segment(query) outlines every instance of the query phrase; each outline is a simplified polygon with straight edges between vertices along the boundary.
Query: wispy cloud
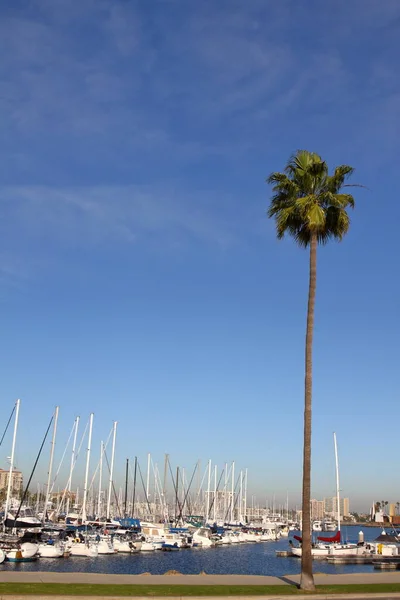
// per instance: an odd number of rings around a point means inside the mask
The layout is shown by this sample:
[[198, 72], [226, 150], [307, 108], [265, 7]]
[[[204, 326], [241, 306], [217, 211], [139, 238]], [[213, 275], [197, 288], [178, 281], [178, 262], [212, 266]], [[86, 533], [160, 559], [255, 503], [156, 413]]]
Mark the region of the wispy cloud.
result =
[[[361, 159], [373, 143], [383, 161], [398, 148], [399, 94], [396, 23], [400, 20], [399, 1], [353, 0], [345, 8], [340, 0], [325, 3], [322, 11], [318, 0], [312, 0], [306, 8], [294, 0], [283, 0], [274, 4], [260, 0], [244, 3], [240, 0], [189, 2], [181, 0], [138, 3], [115, 0], [22, 0], [0, 8], [0, 113], [0, 169], [4, 235], [23, 229], [27, 237], [41, 233], [47, 238], [90, 244], [110, 237], [131, 243], [150, 238], [153, 233], [175, 240], [189, 238], [228, 246], [240, 237], [243, 223], [252, 231], [254, 213], [263, 215], [259, 197], [244, 203], [241, 188], [229, 180], [253, 168], [254, 157], [275, 156], [277, 146], [286, 143], [285, 155], [296, 148], [298, 139], [308, 139], [318, 133], [330, 152], [336, 147], [347, 152], [349, 138]], [[251, 176], [259, 179], [261, 189], [264, 173], [258, 168]]]
[[[140, 157], [143, 146], [155, 151], [170, 149], [168, 160], [188, 158], [187, 148], [192, 147], [192, 158], [207, 155], [218, 142], [210, 139], [210, 128], [222, 129], [227, 143], [222, 149], [227, 154], [234, 147], [239, 154], [243, 144], [258, 143], [259, 118], [272, 126], [276, 117], [306, 108], [310, 110], [350, 101], [365, 84], [346, 58], [346, 45], [352, 42], [354, 21], [363, 34], [378, 26], [383, 33], [400, 15], [399, 3], [388, 0], [380, 8], [375, 0], [353, 0], [348, 11], [338, 10], [341, 2], [333, 2], [322, 10], [306, 13], [296, 2], [283, 0], [272, 7], [259, 0], [246, 4], [234, 1], [192, 3], [180, 2], [159, 2], [145, 10], [137, 4], [111, 0], [76, 2], [72, 0], [34, 0], [22, 11], [9, 9], [0, 22], [0, 46], [3, 68], [1, 106], [5, 131], [24, 136], [41, 132], [47, 140], [57, 135], [68, 136], [67, 147], [93, 135], [93, 142], [120, 146]], [[388, 70], [396, 67], [386, 61]]]
[[82, 245], [103, 243], [106, 239], [119, 240], [122, 244], [146, 240], [147, 236], [158, 235], [161, 240], [167, 237], [177, 244], [183, 244], [188, 236], [202, 242], [215, 244], [223, 248], [237, 242], [239, 228], [232, 216], [232, 203], [228, 194], [223, 198], [218, 194], [219, 208], [226, 207], [227, 211], [223, 216], [213, 210], [217, 196], [213, 190], [193, 191], [189, 194], [178, 187], [157, 188], [153, 186], [126, 185], [116, 186], [55, 188], [39, 186], [8, 187], [0, 189], [3, 205], [7, 207], [7, 226], [14, 234], [18, 229], [20, 234], [34, 239], [47, 237], [62, 243], [68, 242]]

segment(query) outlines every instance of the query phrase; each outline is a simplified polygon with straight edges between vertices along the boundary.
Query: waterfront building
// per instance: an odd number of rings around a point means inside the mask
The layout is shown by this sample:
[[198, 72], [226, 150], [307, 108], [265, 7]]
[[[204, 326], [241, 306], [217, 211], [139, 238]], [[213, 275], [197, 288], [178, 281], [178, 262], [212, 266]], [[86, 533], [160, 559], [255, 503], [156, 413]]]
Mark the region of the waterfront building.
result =
[[[12, 473], [11, 484], [11, 490], [12, 494], [18, 494], [22, 492], [23, 486], [23, 476], [21, 471], [13, 469]], [[5, 470], [0, 468], [0, 492], [7, 493], [9, 478], [9, 470]]]
[[[324, 498], [325, 506], [325, 514], [333, 517], [337, 517], [337, 497], [336, 496], [332, 497]], [[341, 518], [349, 516], [350, 512], [349, 502], [349, 498], [340, 498], [340, 514]]]
[[323, 520], [323, 519], [325, 515], [325, 501], [323, 500], [319, 501], [321, 500], [312, 499], [311, 502], [311, 519], [314, 520]]

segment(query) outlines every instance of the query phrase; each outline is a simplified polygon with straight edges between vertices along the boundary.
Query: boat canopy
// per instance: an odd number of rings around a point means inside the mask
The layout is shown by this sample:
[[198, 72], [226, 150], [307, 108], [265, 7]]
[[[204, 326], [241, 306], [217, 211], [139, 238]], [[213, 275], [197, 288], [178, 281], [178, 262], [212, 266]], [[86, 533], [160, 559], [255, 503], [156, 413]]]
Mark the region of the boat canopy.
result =
[[390, 544], [396, 544], [399, 542], [398, 538], [392, 535], [388, 534], [381, 534], [373, 541], [377, 542], [385, 544], [385, 543]]
[[120, 525], [125, 528], [140, 528], [140, 519], [130, 518], [123, 518], [125, 519], [120, 519]]
[[324, 542], [331, 543], [340, 543], [341, 539], [340, 531], [336, 531], [338, 532], [333, 536], [330, 537], [320, 536], [317, 537], [317, 540]]

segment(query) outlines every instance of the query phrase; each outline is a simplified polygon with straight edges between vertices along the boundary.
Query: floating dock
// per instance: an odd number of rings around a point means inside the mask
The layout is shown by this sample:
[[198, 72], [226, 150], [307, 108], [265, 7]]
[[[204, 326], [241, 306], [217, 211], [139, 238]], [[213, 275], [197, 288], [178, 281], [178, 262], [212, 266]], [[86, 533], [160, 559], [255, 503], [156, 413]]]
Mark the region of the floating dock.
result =
[[373, 564], [373, 561], [382, 557], [379, 555], [369, 554], [371, 555], [357, 555], [337, 556], [333, 555], [324, 557], [327, 562], [331, 564]]

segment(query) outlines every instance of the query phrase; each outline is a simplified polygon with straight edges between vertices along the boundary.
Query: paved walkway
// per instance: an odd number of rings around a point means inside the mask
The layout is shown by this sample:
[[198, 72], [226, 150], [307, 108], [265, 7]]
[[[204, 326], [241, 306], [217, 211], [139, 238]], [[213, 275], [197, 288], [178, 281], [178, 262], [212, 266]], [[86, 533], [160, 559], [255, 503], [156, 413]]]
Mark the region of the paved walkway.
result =
[[[148, 574], [130, 575], [88, 573], [24, 572], [2, 571], [0, 566], [0, 583], [12, 582], [19, 583], [60, 583], [93, 584], [170, 585], [284, 585], [299, 583], [300, 575], [288, 575], [279, 577], [269, 576], [239, 575], [152, 575]], [[316, 585], [354, 584], [369, 583], [400, 583], [400, 572], [380, 572], [378, 573], [360, 573], [332, 575], [328, 574], [315, 574], [314, 578]]]

